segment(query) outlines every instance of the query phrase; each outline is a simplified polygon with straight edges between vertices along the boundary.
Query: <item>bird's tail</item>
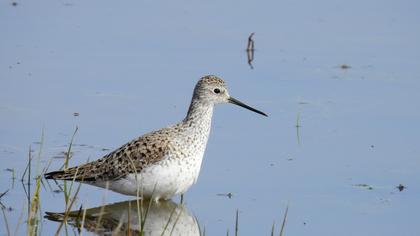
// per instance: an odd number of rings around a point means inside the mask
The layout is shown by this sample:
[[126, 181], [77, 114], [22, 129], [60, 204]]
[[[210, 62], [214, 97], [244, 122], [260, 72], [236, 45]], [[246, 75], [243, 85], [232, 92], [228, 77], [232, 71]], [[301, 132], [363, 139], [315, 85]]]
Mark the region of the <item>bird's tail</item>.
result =
[[84, 181], [88, 181], [91, 179], [90, 178], [86, 176], [86, 171], [83, 165], [81, 166], [69, 168], [65, 170], [54, 171], [47, 173], [43, 174], [46, 179], [63, 180], [67, 180]]
[[66, 171], [60, 170], [62, 171], [54, 171], [47, 173], [44, 174], [44, 177], [47, 179], [66, 180], [69, 180], [69, 176], [70, 177], [67, 173], [66, 175]]

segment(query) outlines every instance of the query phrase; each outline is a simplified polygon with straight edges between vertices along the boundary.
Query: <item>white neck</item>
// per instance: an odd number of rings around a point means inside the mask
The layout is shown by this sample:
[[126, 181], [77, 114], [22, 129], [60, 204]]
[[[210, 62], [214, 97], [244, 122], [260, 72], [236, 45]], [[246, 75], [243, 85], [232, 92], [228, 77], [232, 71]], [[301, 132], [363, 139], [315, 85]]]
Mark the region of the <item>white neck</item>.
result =
[[193, 97], [187, 115], [183, 121], [184, 125], [188, 125], [190, 127], [200, 128], [207, 132], [205, 133], [208, 133], [210, 129], [213, 112], [214, 105], [212, 103], [208, 102], [204, 102], [201, 100]]

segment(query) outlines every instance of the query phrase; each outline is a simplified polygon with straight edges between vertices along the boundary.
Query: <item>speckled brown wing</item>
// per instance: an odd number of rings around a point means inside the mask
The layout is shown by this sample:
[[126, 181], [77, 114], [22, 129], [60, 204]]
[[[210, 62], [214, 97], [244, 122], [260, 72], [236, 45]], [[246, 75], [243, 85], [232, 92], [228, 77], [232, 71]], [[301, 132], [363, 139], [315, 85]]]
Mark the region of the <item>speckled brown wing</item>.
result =
[[150, 133], [140, 137], [124, 145], [100, 159], [89, 163], [59, 171], [50, 172], [45, 174], [46, 179], [70, 180], [83, 181], [85, 182], [103, 180], [101, 181], [115, 180], [131, 173], [139, 173], [146, 167], [162, 160], [169, 151], [170, 128], [166, 128], [161, 130]]

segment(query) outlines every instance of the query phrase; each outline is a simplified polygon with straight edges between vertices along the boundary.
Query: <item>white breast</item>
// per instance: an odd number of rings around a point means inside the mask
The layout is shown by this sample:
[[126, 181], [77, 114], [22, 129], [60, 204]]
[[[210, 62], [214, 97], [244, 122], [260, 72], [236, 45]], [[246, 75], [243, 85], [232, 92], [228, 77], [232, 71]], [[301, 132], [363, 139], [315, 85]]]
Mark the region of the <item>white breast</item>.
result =
[[[196, 156], [183, 158], [168, 156], [161, 161], [154, 164], [144, 169], [138, 174], [130, 174], [123, 178], [109, 183], [109, 189], [123, 194], [156, 199], [170, 199], [172, 196], [185, 193], [197, 180], [200, 170], [204, 151], [196, 154]], [[104, 185], [105, 183], [99, 184]]]

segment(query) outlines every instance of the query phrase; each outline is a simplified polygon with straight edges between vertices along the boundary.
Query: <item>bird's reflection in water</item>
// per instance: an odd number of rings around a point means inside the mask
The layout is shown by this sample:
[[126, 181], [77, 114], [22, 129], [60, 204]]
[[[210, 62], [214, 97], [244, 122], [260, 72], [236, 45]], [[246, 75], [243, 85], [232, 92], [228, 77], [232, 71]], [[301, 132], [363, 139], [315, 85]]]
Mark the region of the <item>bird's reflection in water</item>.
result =
[[[184, 205], [175, 203], [171, 201], [150, 202], [148, 201], [138, 204], [138, 201], [134, 200], [106, 205], [87, 209], [85, 214], [83, 209], [76, 211], [72, 211], [67, 218], [67, 223], [73, 227], [79, 228], [82, 227], [89, 232], [92, 232], [98, 235], [139, 235], [141, 232], [142, 219], [143, 221], [143, 235], [192, 235], [196, 236], [200, 234], [199, 224], [194, 216]], [[45, 218], [53, 221], [62, 222], [64, 218], [65, 214], [61, 213], [46, 212]], [[143, 216], [137, 212], [140, 207], [143, 212]]]

